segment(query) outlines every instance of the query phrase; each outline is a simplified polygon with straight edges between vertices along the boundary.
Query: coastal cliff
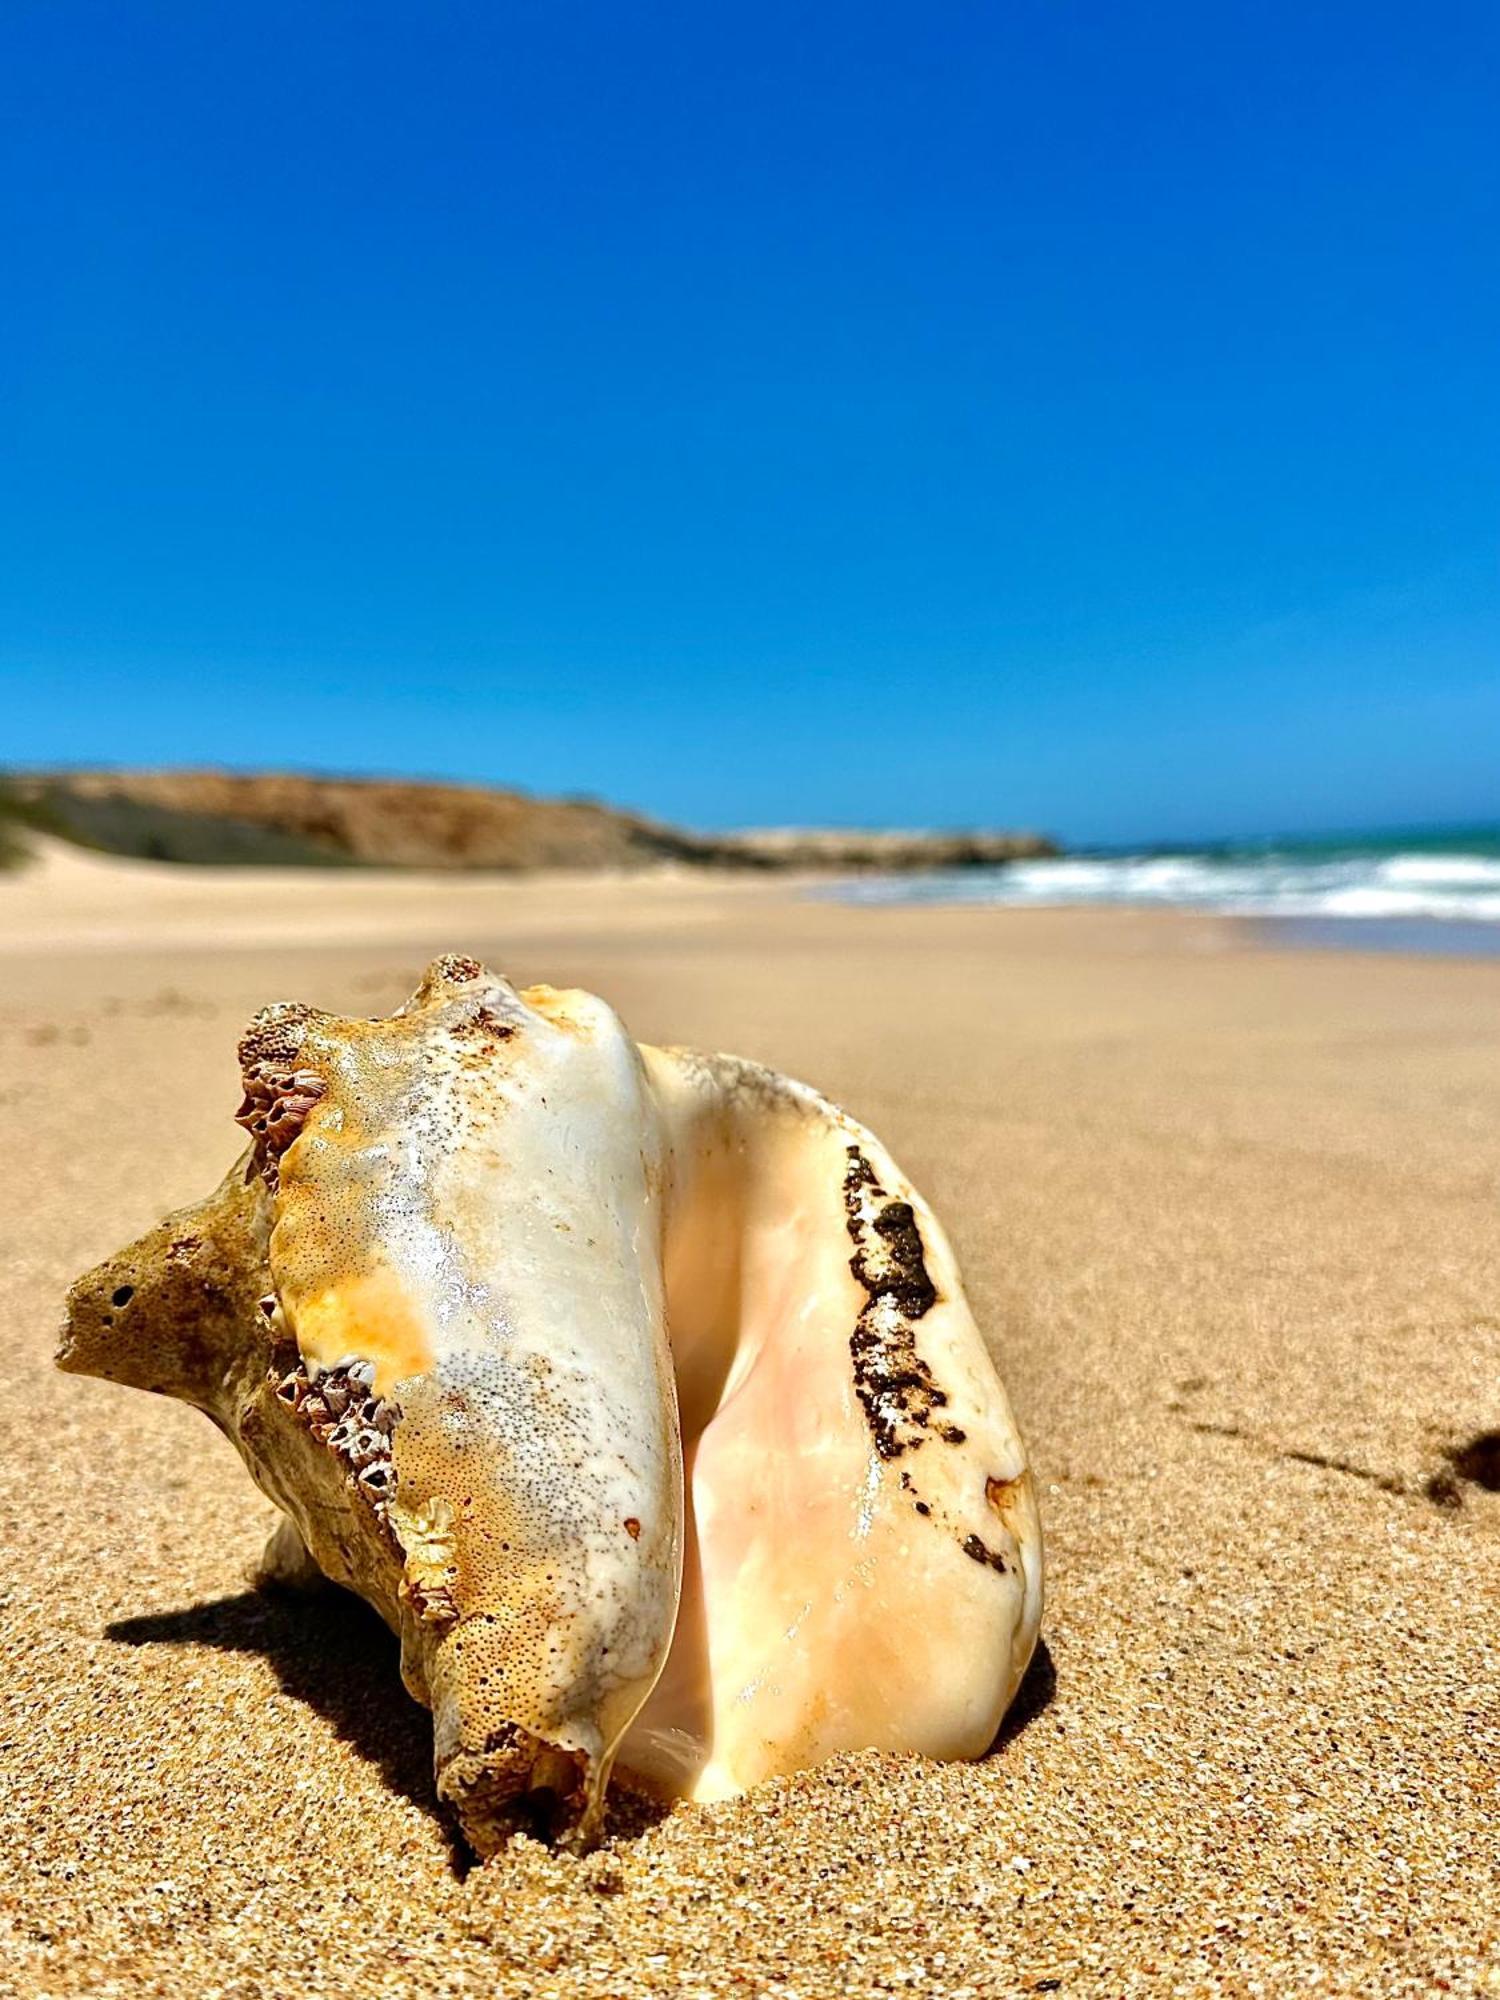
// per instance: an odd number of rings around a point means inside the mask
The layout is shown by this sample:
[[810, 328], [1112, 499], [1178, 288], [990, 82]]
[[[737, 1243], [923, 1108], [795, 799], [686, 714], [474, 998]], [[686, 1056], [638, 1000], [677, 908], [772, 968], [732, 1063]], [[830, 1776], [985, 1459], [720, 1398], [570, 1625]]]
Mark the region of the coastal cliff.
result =
[[699, 835], [588, 799], [548, 799], [503, 789], [435, 782], [203, 770], [13, 773], [4, 786], [8, 820], [100, 851], [180, 863], [396, 867], [444, 870], [635, 869], [666, 864], [713, 868], [824, 872], [903, 871], [991, 864], [1057, 852], [1051, 841], [1033, 833], [790, 829]]

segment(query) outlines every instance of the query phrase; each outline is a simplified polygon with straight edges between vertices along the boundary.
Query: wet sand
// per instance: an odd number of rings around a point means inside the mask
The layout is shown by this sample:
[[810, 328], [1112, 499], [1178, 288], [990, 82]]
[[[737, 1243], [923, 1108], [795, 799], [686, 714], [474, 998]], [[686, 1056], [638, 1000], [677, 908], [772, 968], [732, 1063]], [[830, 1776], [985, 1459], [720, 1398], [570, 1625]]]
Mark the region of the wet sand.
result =
[[[796, 900], [786, 888], [692, 880], [622, 884], [191, 875], [64, 856], [45, 874], [0, 881], [0, 1116], [7, 1368], [0, 1391], [5, 1562], [0, 1733], [0, 1993], [122, 1996], [829, 1994], [1500, 1992], [1500, 1632], [1500, 1220], [1500, 964], [1255, 949], [1229, 925], [1161, 914], [857, 908]], [[395, 1005], [434, 949], [476, 951], [513, 974], [602, 991], [642, 1037], [730, 1047], [811, 1079], [876, 1127], [946, 1218], [1031, 1446], [1049, 1539], [1047, 1644], [1000, 1748], [973, 1767], [857, 1756], [721, 1806], [618, 1821], [604, 1851], [580, 1863], [525, 1842], [489, 1867], [469, 1867], [432, 1799], [428, 1718], [400, 1690], [394, 1641], [354, 1602], [284, 1603], [245, 1588], [271, 1516], [229, 1447], [195, 1412], [50, 1370], [61, 1292], [72, 1274], [216, 1179], [236, 1150], [234, 1036], [255, 1005], [283, 994], [362, 1013]]]

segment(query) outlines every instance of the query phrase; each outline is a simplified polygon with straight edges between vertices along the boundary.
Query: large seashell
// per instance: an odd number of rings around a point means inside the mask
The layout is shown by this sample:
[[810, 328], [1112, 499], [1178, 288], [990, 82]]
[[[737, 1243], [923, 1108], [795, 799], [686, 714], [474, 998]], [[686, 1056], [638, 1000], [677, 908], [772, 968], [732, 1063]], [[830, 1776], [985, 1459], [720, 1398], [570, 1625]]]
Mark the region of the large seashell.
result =
[[873, 1135], [807, 1087], [735, 1058], [637, 1046], [605, 1003], [584, 993], [512, 988], [472, 959], [443, 958], [389, 1020], [342, 1019], [284, 1003], [257, 1016], [241, 1047], [252, 1149], [204, 1204], [177, 1214], [73, 1287], [60, 1366], [186, 1398], [211, 1415], [285, 1516], [267, 1548], [262, 1575], [300, 1585], [319, 1573], [363, 1595], [400, 1635], [405, 1684], [433, 1709], [437, 1784], [481, 1854], [538, 1823], [580, 1847], [596, 1836], [611, 1768], [667, 1796], [714, 1799], [855, 1747], [973, 1758], [989, 1748], [1035, 1643], [1041, 1604], [1041, 1536], [1023, 1447], [940, 1226]]

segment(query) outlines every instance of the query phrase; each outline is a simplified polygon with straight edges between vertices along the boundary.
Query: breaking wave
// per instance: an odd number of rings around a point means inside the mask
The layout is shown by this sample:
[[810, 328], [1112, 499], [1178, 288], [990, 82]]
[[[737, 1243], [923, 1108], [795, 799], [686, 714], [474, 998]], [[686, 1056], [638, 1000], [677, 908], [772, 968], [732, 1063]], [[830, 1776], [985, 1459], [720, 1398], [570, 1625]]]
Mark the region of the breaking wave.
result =
[[1100, 853], [915, 877], [892, 877], [851, 883], [842, 893], [856, 900], [879, 902], [940, 901], [1043, 908], [1087, 904], [1181, 907], [1223, 914], [1273, 918], [1416, 919], [1500, 924], [1500, 838], [1486, 831], [1459, 845], [1292, 843], [1164, 853]]

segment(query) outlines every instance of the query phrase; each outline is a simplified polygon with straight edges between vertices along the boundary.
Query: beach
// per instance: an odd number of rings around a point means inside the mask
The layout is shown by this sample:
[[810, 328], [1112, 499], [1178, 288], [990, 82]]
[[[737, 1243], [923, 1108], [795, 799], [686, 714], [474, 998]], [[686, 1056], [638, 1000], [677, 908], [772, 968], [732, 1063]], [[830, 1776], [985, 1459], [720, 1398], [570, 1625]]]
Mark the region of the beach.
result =
[[[0, 1994], [274, 2000], [295, 1996], [749, 1994], [1500, 1993], [1500, 1641], [1495, 1614], [1500, 1513], [1500, 962], [1274, 947], [1218, 916], [1133, 909], [1018, 910], [841, 904], [779, 882], [694, 875], [558, 879], [175, 870], [50, 850], [41, 867], [0, 881], [0, 1165], [4, 1180], [4, 1654], [0, 1743]], [[472, 1866], [432, 1798], [430, 1721], [401, 1690], [394, 1639], [353, 1600], [282, 1601], [246, 1585], [273, 1516], [231, 1449], [194, 1410], [52, 1370], [62, 1292], [75, 1274], [217, 1180], [237, 1151], [235, 1037], [253, 1010], [281, 996], [366, 1015], [390, 1010], [440, 948], [477, 954], [514, 977], [599, 991], [642, 1039], [732, 1049], [812, 1081], [878, 1131], [944, 1219], [1029, 1443], [1048, 1541], [1046, 1642], [994, 1754], [972, 1766], [855, 1755], [724, 1804], [654, 1813], [622, 1799], [603, 1849], [581, 1862], [525, 1840], [487, 1866]]]

